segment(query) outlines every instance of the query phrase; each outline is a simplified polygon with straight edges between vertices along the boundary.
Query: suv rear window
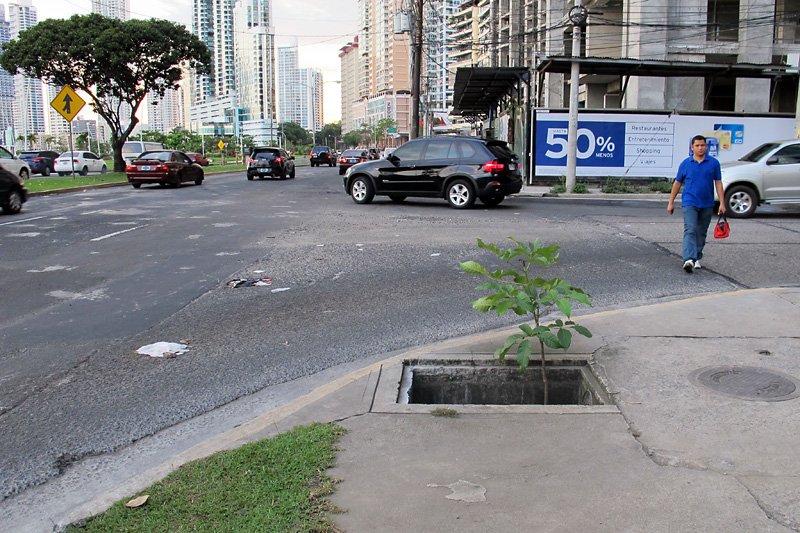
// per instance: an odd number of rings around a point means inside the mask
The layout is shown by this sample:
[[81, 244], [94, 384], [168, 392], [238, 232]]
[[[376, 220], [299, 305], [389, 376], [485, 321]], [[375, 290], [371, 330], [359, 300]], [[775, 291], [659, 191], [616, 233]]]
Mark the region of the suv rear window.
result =
[[512, 160], [518, 159], [515, 153], [508, 149], [507, 145], [503, 144], [487, 143], [486, 147], [487, 147], [492, 154], [499, 159]]

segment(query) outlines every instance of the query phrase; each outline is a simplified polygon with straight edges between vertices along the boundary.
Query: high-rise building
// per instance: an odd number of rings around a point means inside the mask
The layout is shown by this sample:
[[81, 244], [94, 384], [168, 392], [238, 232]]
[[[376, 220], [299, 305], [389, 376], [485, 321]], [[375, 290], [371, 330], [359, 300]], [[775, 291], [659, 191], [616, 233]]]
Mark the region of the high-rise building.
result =
[[298, 64], [298, 45], [294, 44], [290, 46], [277, 48], [277, 56], [278, 122], [293, 122], [301, 125], [304, 129], [316, 131], [322, 128], [324, 121], [322, 110], [323, 106], [323, 97], [322, 90], [323, 84], [322, 73], [317, 69], [299, 69]]
[[341, 121], [342, 135], [350, 131], [359, 129], [360, 123], [356, 123], [353, 113], [353, 106], [359, 99], [358, 85], [360, 78], [359, 66], [361, 65], [361, 58], [358, 47], [358, 38], [356, 37], [352, 42], [341, 48], [339, 54], [341, 65], [340, 69], [341, 75]]
[[130, 19], [130, 7], [129, 0], [91, 0], [91, 9], [92, 13], [97, 13], [110, 18], [116, 18], [120, 20], [125, 21]]
[[[13, 138], [9, 140], [5, 139], [6, 133], [9, 137], [13, 137], [14, 95], [14, 77], [0, 67], [0, 144], [9, 145], [13, 144]], [[0, 3], [0, 47], [4, 43], [10, 42], [11, 37], [10, 28], [10, 24], [5, 17], [5, 6]]]
[[192, 31], [201, 40], [206, 44], [212, 55], [212, 74], [198, 76], [193, 103], [201, 103], [210, 99], [228, 97], [235, 91], [234, 35], [233, 22], [234, 0], [193, 0]]
[[[22, 146], [29, 146], [28, 137], [33, 134], [37, 135], [45, 132], [44, 112], [41, 80], [27, 77], [22, 75], [14, 75], [14, 105], [13, 120], [14, 134], [16, 138], [23, 137]], [[8, 5], [8, 16], [10, 35], [11, 40], [17, 39], [20, 32], [32, 27], [37, 23], [37, 14], [36, 9], [32, 4], [31, 0], [18, 0]]]
[[423, 71], [425, 77], [423, 83], [426, 90], [421, 93], [425, 96], [426, 110], [430, 113], [447, 111], [448, 106], [452, 106], [453, 94], [453, 85], [449, 83], [449, 69], [454, 60], [453, 56], [455, 51], [453, 37], [455, 30], [451, 17], [459, 12], [459, 6], [462, 0], [431, 0], [425, 3], [425, 39], [426, 47], [424, 55], [424, 64]]
[[268, 0], [237, 0], [234, 9], [234, 38], [235, 84], [237, 89], [238, 105], [242, 113], [242, 134], [252, 137], [256, 144], [274, 144], [278, 131], [276, 121], [275, 86], [274, 36], [270, 27], [270, 5]]
[[[403, 0], [359, 0], [358, 4], [360, 32], [358, 36], [358, 51], [361, 58], [356, 70], [358, 101], [351, 105], [350, 123], [357, 129], [362, 124], [374, 125], [384, 118], [394, 120], [397, 128], [397, 135], [392, 142], [398, 142], [410, 136], [410, 98], [411, 80], [410, 57], [410, 35], [404, 29], [408, 22], [409, 4]], [[352, 94], [352, 89], [343, 77], [342, 92]]]

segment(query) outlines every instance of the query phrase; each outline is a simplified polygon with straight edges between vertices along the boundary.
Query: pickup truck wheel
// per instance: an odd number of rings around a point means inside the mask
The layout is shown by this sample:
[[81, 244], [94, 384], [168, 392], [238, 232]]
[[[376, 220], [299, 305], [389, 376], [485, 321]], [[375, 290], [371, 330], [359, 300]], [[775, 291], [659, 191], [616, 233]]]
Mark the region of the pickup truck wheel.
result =
[[733, 218], [746, 218], [752, 216], [756, 209], [758, 202], [758, 197], [755, 191], [751, 187], [744, 185], [736, 185], [728, 189], [725, 193], [725, 198], [726, 214]]

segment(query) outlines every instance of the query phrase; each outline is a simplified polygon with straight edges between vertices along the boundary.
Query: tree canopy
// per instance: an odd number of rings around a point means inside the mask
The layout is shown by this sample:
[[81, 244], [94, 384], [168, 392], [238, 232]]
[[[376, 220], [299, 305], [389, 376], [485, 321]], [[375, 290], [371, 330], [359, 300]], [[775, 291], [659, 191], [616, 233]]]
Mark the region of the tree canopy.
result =
[[210, 73], [211, 56], [205, 44], [181, 25], [159, 19], [121, 21], [95, 14], [73, 16], [67, 20], [47, 19], [20, 33], [19, 38], [3, 45], [0, 57], [0, 66], [11, 74], [21, 73], [53, 85], [68, 85], [89, 95], [91, 106], [110, 127], [114, 157], [114, 170], [121, 171], [125, 168], [120, 149], [139, 121], [134, 115], [149, 92], [163, 97], [167, 90], [176, 88], [182, 76], [182, 66], [204, 73]]

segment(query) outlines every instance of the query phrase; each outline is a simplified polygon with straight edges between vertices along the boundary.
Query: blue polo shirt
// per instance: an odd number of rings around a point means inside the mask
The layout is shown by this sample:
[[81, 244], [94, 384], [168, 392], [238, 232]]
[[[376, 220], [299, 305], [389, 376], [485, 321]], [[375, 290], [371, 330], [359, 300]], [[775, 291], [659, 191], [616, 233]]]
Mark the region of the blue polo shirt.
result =
[[714, 197], [715, 181], [721, 180], [721, 169], [719, 161], [713, 157], [706, 155], [702, 162], [697, 162], [693, 156], [688, 157], [680, 164], [677, 175], [676, 180], [684, 185], [681, 198], [682, 205], [703, 208], [714, 207]]

